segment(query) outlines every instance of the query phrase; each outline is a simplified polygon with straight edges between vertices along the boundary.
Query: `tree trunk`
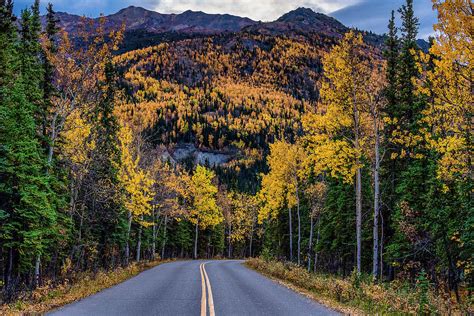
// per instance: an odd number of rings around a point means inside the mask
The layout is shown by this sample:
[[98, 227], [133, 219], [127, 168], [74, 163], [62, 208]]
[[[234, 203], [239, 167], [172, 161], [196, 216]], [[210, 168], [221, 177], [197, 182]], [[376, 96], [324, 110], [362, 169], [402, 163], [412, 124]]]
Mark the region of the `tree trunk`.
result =
[[252, 253], [253, 239], [254, 230], [255, 220], [252, 221], [252, 226], [250, 238], [249, 253], [249, 257], [252, 257]]
[[164, 220], [164, 229], [163, 238], [161, 254], [161, 259], [164, 259], [165, 254], [165, 250], [167, 235], [167, 223], [168, 219], [166, 214]]
[[444, 238], [444, 242], [446, 254], [448, 259], [448, 280], [449, 290], [454, 290], [455, 296], [456, 296], [456, 300], [459, 304], [460, 300], [460, 297], [458, 287], [458, 280], [457, 276], [456, 267], [454, 263], [448, 243], [446, 238]]
[[[141, 249], [141, 241], [142, 227], [143, 226], [139, 225], [138, 238], [136, 252], [136, 262], [138, 262], [140, 261]], [[143, 220], [143, 217], [142, 218]]]
[[40, 284], [40, 273], [41, 257], [39, 253], [36, 258], [35, 266], [34, 281], [34, 286], [35, 288], [39, 286]]
[[384, 247], [383, 249], [384, 243], [384, 226], [383, 215], [380, 211], [381, 226], [380, 224], [381, 229], [380, 244], [380, 264], [379, 269], [380, 279], [383, 280], [383, 267], [384, 269], [383, 262], [383, 253]]
[[51, 166], [53, 158], [54, 146], [54, 141], [52, 141], [48, 148], [48, 159], [47, 157], [48, 166]]
[[152, 208], [152, 217], [153, 221], [152, 232], [152, 247], [151, 252], [152, 260], [155, 259], [156, 247], [156, 228], [155, 209], [155, 205], [153, 205]]
[[5, 282], [5, 289], [7, 292], [11, 285], [12, 274], [13, 268], [13, 248], [9, 248], [8, 253], [8, 264], [6, 269], [5, 270], [5, 274], [4, 278]]
[[289, 219], [289, 237], [290, 255], [290, 261], [293, 261], [293, 242], [292, 229], [292, 214], [290, 206], [288, 209]]
[[320, 236], [320, 222], [321, 218], [320, 214], [318, 217], [318, 226], [317, 237], [315, 247], [315, 253], [314, 268], [313, 270], [316, 274], [317, 269], [318, 259], [318, 252], [317, 248], [319, 244]]
[[360, 275], [361, 272], [361, 241], [362, 219], [362, 208], [361, 175], [361, 169], [358, 167], [356, 175], [356, 231], [357, 253], [356, 255], [357, 271]]
[[196, 222], [195, 229], [195, 233], [194, 250], [194, 259], [197, 259], [198, 255], [197, 257], [198, 249], [198, 222]]
[[301, 263], [300, 259], [301, 251], [301, 225], [300, 206], [299, 195], [298, 188], [298, 184], [296, 187], [296, 192], [297, 210], [298, 229], [298, 233], [297, 252], [297, 262], [299, 266]]
[[132, 221], [132, 215], [130, 211], [128, 214], [128, 223], [126, 240], [125, 253], [125, 265], [127, 266], [129, 265], [130, 247], [130, 240], [129, 242], [131, 229]]
[[56, 135], [56, 120], [54, 119], [52, 123], [51, 131], [50, 142], [48, 148], [48, 154], [47, 158], [48, 166], [51, 166], [53, 158], [54, 150]]
[[374, 280], [378, 280], [377, 279], [379, 268], [379, 264], [378, 266], [379, 258], [378, 254], [379, 248], [379, 239], [378, 232], [379, 226], [378, 222], [379, 216], [379, 203], [380, 185], [379, 180], [380, 158], [380, 148], [379, 143], [380, 141], [379, 136], [378, 125], [375, 119], [374, 127], [375, 131], [375, 154], [374, 177], [374, 208], [373, 231], [373, 267], [372, 272]]
[[310, 216], [310, 234], [309, 239], [308, 256], [308, 260], [307, 271], [310, 272], [311, 268], [312, 244], [313, 235], [314, 221], [312, 214]]
[[229, 224], [228, 237], [228, 258], [231, 258], [232, 256], [231, 240], [232, 228], [232, 224]]
[[[361, 246], [362, 215], [362, 197], [361, 170], [359, 157], [357, 157], [356, 162], [357, 166], [356, 177], [356, 241], [357, 245], [356, 254], [357, 271], [359, 275], [361, 272]], [[360, 138], [360, 126], [359, 109], [357, 103], [357, 97], [354, 85], [352, 91], [353, 112], [354, 128], [354, 146], [357, 153], [360, 149], [359, 136]], [[353, 78], [355, 78], [355, 74], [352, 72]]]

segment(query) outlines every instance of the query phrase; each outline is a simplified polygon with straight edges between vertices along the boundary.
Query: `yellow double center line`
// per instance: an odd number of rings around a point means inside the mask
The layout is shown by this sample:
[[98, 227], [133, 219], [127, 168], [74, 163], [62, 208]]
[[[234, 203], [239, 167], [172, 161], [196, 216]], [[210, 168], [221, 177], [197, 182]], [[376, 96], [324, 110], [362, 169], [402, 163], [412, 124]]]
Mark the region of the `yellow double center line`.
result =
[[202, 294], [201, 299], [201, 316], [206, 316], [207, 309], [206, 290], [206, 286], [207, 288], [208, 295], [209, 315], [211, 316], [215, 316], [214, 305], [214, 304], [211, 285], [206, 271], [205, 266], [206, 263], [201, 263], [200, 265], [201, 283]]

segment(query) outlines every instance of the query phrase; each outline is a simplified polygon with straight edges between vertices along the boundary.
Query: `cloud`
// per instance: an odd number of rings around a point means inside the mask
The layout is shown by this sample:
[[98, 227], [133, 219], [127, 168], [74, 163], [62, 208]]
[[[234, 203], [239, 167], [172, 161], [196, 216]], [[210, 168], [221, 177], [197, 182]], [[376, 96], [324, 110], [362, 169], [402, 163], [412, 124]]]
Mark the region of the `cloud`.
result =
[[[271, 21], [276, 19], [288, 11], [301, 7], [308, 7], [320, 12], [329, 13], [357, 3], [362, 0], [295, 0], [291, 1], [287, 0], [114, 0], [49, 0], [53, 3], [58, 11], [64, 11], [76, 14], [90, 16], [97, 16], [101, 13], [108, 14], [114, 13], [120, 9], [132, 5], [141, 6], [162, 13], [180, 13], [187, 10], [202, 11], [209, 13], [225, 13], [252, 18], [253, 20]], [[16, 0], [16, 7], [18, 11], [31, 4], [34, 0]], [[48, 1], [44, 0], [43, 2], [44, 6]]]
[[[393, 9], [398, 17], [397, 11], [406, 0], [392, 0], [388, 1], [372, 0], [365, 0], [338, 10], [331, 13], [332, 16], [339, 20], [347, 26], [356, 27], [360, 29], [369, 30], [379, 34], [387, 33], [387, 27], [390, 16], [390, 13]], [[431, 0], [415, 0], [414, 5], [415, 15], [420, 19], [419, 37], [426, 38], [434, 32], [432, 26], [436, 21], [436, 14], [432, 9], [432, 5]]]
[[301, 7], [308, 7], [320, 12], [328, 13], [357, 3], [360, 0], [301, 0], [297, 1], [279, 0], [230, 0], [226, 1], [220, 0], [160, 0], [152, 7], [159, 12], [177, 13], [187, 10], [203, 11], [209, 13], [227, 13], [240, 16], [245, 16], [256, 20], [271, 21], [276, 19], [288, 11]]
[[[147, 1], [140, 0], [41, 0], [41, 5], [43, 13], [46, 6], [50, 1], [54, 5], [55, 11], [67, 12], [72, 14], [83, 15], [91, 17], [98, 17], [101, 13], [106, 14], [114, 13], [123, 8], [132, 5], [141, 5]], [[33, 0], [15, 0], [15, 13], [18, 14], [22, 10], [32, 5]]]

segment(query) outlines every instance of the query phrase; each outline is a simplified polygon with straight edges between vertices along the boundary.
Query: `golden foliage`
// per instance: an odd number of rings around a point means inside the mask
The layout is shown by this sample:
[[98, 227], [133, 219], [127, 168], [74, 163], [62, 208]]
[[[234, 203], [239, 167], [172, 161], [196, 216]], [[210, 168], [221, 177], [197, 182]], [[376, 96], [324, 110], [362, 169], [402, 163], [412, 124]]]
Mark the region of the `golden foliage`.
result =
[[307, 100], [316, 99], [316, 83], [319, 77], [320, 57], [323, 45], [316, 39], [309, 44], [303, 40], [276, 38], [257, 35], [244, 34], [234, 41], [227, 43], [225, 38], [184, 40], [172, 43], [166, 43], [117, 56], [114, 60], [124, 72], [124, 76], [134, 96], [135, 104], [129, 104], [124, 107], [125, 116], [135, 115], [133, 126], [141, 122], [148, 127], [157, 126], [157, 135], [164, 144], [172, 144], [180, 141], [193, 142], [200, 147], [223, 149], [241, 144], [248, 148], [260, 150], [278, 138], [294, 139], [301, 128], [301, 113], [312, 106]]
[[133, 136], [131, 128], [126, 125], [122, 125], [119, 134], [120, 151], [121, 157], [121, 162], [118, 168], [118, 180], [126, 192], [122, 197], [125, 208], [129, 211], [133, 219], [137, 220], [144, 226], [149, 224], [138, 220], [144, 215], [150, 215], [152, 209], [153, 191], [154, 181], [150, 172], [140, 167], [140, 162], [141, 158], [140, 154], [133, 145]]
[[[438, 10], [438, 22], [434, 27], [437, 33], [429, 54], [421, 54], [419, 66], [424, 75], [419, 85], [419, 92], [429, 96], [429, 106], [424, 112], [422, 121], [428, 125], [427, 129], [423, 131], [423, 135], [427, 141], [429, 147], [437, 152], [440, 156], [438, 174], [441, 179], [449, 181], [457, 177], [466, 178], [472, 176], [472, 118], [474, 107], [472, 91], [474, 70], [473, 66], [474, 56], [472, 47], [474, 30], [473, 6], [470, 1], [458, 0], [439, 1], [433, 0], [434, 8]], [[429, 65], [424, 70], [423, 65]]]
[[300, 181], [304, 176], [303, 171], [303, 162], [305, 158], [304, 150], [298, 145], [290, 144], [284, 141], [278, 141], [270, 145], [270, 154], [267, 158], [267, 162], [270, 169], [269, 173], [262, 176], [262, 188], [259, 193], [259, 197], [264, 206], [259, 211], [258, 217], [259, 223], [268, 218], [276, 218], [279, 212], [285, 205], [289, 208], [296, 206], [299, 200], [299, 193]]
[[373, 62], [370, 57], [363, 54], [364, 45], [361, 35], [356, 35], [352, 32], [348, 32], [342, 41], [323, 57], [323, 63], [325, 68], [321, 91], [321, 100], [316, 113], [309, 113], [303, 119], [303, 125], [306, 135], [303, 140], [310, 154], [309, 158], [316, 172], [328, 171], [334, 177], [341, 177], [346, 183], [352, 183], [357, 170], [362, 167], [360, 160], [369, 141], [370, 131], [370, 113], [366, 107], [371, 101], [371, 92], [367, 87], [369, 80], [372, 76]]
[[217, 225], [223, 221], [223, 216], [217, 204], [216, 197], [218, 190], [216, 185], [212, 182], [215, 177], [215, 173], [207, 168], [198, 165], [193, 175], [189, 180], [188, 185], [189, 193], [192, 200], [191, 208], [188, 217], [191, 222], [196, 223], [203, 229]]
[[228, 224], [232, 225], [231, 236], [231, 242], [237, 242], [245, 240], [246, 238], [250, 238], [255, 226], [257, 217], [258, 202], [256, 196], [240, 193], [232, 192], [228, 194], [231, 204], [231, 210], [227, 220]]

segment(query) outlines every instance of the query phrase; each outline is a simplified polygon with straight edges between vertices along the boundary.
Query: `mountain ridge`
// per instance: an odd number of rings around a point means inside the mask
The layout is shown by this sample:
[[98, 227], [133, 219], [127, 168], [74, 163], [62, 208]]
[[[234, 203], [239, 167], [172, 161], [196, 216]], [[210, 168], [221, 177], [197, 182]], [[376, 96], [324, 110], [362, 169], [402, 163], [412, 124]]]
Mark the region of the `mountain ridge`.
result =
[[[148, 32], [156, 34], [170, 32], [199, 33], [212, 34], [226, 32], [235, 32], [239, 31], [246, 26], [259, 23], [248, 18], [240, 17], [228, 14], [210, 14], [199, 11], [194, 11], [188, 10], [178, 14], [164, 14], [136, 6], [130, 6], [117, 12], [106, 16], [106, 27], [111, 28], [120, 27], [121, 23], [125, 23], [126, 31], [146, 30]], [[83, 19], [88, 22], [92, 22], [93, 28], [98, 23], [101, 17], [95, 18], [85, 17], [65, 12], [57, 12], [57, 16], [60, 21], [60, 26], [64, 28], [68, 33], [72, 33], [76, 32], [78, 27]]]
[[[106, 21], [105, 27], [107, 31], [120, 28], [121, 24], [125, 24], [125, 37], [124, 46], [120, 52], [128, 51], [158, 44], [164, 42], [229, 33], [244, 32], [273, 36], [284, 36], [288, 37], [308, 36], [315, 34], [336, 38], [340, 38], [350, 29], [335, 18], [308, 8], [302, 7], [289, 11], [274, 21], [264, 22], [229, 14], [211, 14], [200, 11], [187, 10], [179, 14], [174, 13], [164, 14], [137, 6], [129, 6], [105, 17]], [[97, 27], [101, 18], [90, 18], [64, 12], [56, 12], [61, 27], [71, 34], [77, 33], [83, 20], [89, 22], [87, 28], [91, 33]], [[359, 31], [363, 34], [366, 42], [376, 47], [383, 47], [385, 37], [371, 32]], [[427, 50], [428, 44], [425, 40], [419, 40], [419, 45], [423, 50]]]

